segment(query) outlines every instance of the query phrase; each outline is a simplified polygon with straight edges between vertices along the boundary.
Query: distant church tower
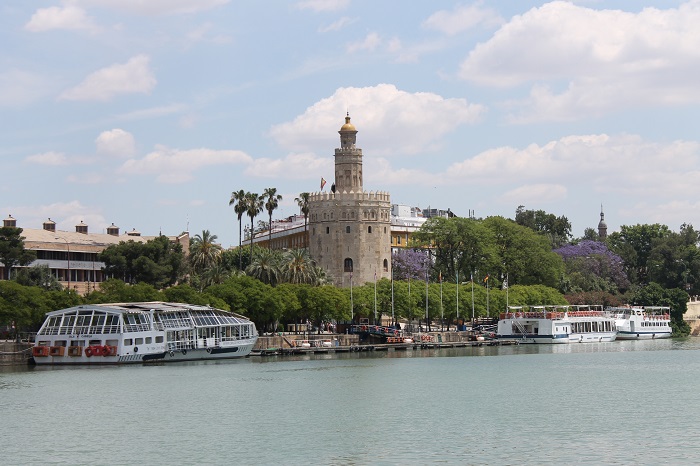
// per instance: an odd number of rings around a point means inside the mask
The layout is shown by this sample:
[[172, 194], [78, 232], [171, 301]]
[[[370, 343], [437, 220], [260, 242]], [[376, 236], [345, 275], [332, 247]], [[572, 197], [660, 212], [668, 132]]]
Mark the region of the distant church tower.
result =
[[600, 220], [598, 226], [598, 233], [600, 240], [605, 240], [607, 236], [607, 226], [604, 219], [604, 216], [603, 207], [601, 203], [601, 207]]
[[331, 192], [319, 192], [311, 194], [309, 201], [309, 253], [318, 265], [324, 269], [337, 286], [349, 287], [352, 279], [353, 285], [359, 286], [383, 277], [391, 278], [391, 249], [390, 216], [391, 204], [389, 192], [363, 192], [362, 150], [356, 147], [356, 139], [357, 131], [347, 114], [344, 125], [340, 129], [340, 148], [335, 148], [335, 181]]

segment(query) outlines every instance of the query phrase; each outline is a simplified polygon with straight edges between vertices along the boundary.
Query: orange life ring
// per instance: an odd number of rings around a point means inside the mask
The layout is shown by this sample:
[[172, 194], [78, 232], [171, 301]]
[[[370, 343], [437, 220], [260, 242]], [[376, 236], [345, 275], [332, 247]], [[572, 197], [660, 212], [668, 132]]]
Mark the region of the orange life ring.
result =
[[111, 350], [110, 346], [106, 345], [101, 347], [101, 353], [103, 357], [109, 356], [111, 352]]
[[84, 352], [85, 356], [89, 358], [90, 357], [93, 355], [93, 351], [92, 347], [87, 347]]

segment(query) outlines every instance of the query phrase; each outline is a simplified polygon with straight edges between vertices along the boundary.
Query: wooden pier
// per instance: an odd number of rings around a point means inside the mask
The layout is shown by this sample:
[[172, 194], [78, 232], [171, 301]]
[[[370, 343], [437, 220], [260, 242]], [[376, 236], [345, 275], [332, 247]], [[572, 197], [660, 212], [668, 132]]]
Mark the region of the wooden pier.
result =
[[288, 348], [270, 348], [255, 350], [251, 353], [251, 356], [265, 356], [319, 354], [349, 353], [354, 352], [387, 351], [399, 351], [433, 349], [442, 349], [472, 347], [495, 346], [508, 346], [521, 344], [518, 340], [513, 340], [491, 339], [493, 340], [442, 342], [422, 341], [407, 343], [354, 344], [349, 346], [329, 346], [324, 347], [306, 346], [296, 346]]

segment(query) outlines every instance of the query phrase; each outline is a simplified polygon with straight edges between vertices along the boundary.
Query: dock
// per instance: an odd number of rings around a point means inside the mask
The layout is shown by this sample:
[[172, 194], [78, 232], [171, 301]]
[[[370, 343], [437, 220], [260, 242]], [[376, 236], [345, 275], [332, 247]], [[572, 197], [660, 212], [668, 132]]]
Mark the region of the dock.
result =
[[391, 351], [428, 350], [472, 347], [495, 346], [508, 346], [521, 344], [518, 340], [490, 339], [492, 340], [443, 342], [422, 341], [407, 343], [387, 343], [365, 344], [355, 344], [344, 346], [297, 346], [286, 348], [269, 348], [254, 350], [250, 356], [266, 356], [323, 354], [347, 353], [381, 351], [387, 352]]

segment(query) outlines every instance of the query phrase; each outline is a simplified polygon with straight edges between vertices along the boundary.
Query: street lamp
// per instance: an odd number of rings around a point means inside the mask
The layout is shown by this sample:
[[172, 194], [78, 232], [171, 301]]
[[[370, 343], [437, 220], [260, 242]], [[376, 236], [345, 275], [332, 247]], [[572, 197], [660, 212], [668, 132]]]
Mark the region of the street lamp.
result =
[[62, 240], [66, 243], [67, 249], [67, 272], [68, 278], [67, 276], [68, 290], [72, 289], [71, 288], [71, 281], [70, 260], [70, 248], [69, 243], [66, 239], [62, 237], [56, 236], [55, 239], [60, 240], [58, 239]]

